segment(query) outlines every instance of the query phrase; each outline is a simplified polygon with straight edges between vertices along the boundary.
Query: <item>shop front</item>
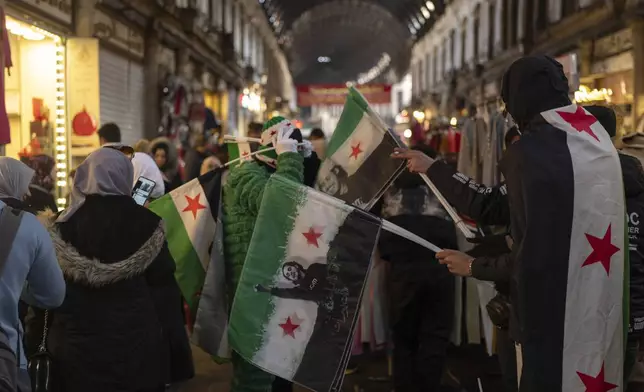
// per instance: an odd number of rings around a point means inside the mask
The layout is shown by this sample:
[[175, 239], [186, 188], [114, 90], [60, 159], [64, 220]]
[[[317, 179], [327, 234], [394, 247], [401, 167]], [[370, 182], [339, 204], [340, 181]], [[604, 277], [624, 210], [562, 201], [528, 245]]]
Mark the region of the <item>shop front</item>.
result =
[[15, 158], [27, 159], [31, 156], [43, 154], [50, 156], [55, 160], [55, 186], [53, 190], [60, 206], [64, 206], [67, 183], [69, 159], [68, 149], [69, 135], [67, 123], [65, 57], [66, 51], [66, 38], [72, 30], [71, 2], [61, 2], [58, 7], [45, 2], [23, 1], [8, 2], [5, 10], [5, 28], [8, 34], [9, 51], [3, 54], [6, 67], [4, 73], [4, 95], [9, 127], [9, 139], [7, 144], [0, 146], [0, 154]]
[[145, 132], [144, 126], [145, 112], [144, 104], [145, 86], [143, 56], [144, 58], [144, 39], [142, 33], [134, 28], [97, 9], [95, 13], [94, 30], [94, 36], [100, 39], [99, 59], [100, 111], [100, 124], [115, 122], [120, 128], [123, 143], [132, 145], [144, 136]]
[[266, 102], [263, 93], [263, 89], [259, 84], [255, 84], [250, 87], [244, 89], [239, 97], [239, 104], [241, 109], [240, 124], [241, 127], [245, 128], [252, 122], [263, 122], [266, 109]]
[[589, 75], [580, 75], [580, 84], [574, 95], [576, 102], [583, 104], [597, 104], [609, 106], [615, 110], [618, 120], [618, 135], [629, 133], [634, 129], [632, 117], [634, 63], [633, 58], [632, 29], [624, 29], [613, 34], [594, 40]]

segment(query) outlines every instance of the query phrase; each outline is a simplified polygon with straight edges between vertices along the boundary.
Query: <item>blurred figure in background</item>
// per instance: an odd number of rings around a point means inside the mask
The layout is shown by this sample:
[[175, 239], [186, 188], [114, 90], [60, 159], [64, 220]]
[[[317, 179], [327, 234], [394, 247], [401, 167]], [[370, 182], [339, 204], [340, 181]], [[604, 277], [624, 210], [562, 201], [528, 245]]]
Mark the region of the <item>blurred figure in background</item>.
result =
[[322, 129], [318, 128], [313, 128], [309, 136], [309, 141], [312, 143], [314, 152], [316, 153], [318, 158], [322, 161], [325, 159], [326, 153], [326, 147], [327, 145], [326, 136]]
[[133, 147], [135, 152], [148, 153], [149, 153], [150, 141], [147, 139], [140, 139], [135, 143]]
[[160, 137], [153, 140], [150, 145], [150, 153], [163, 175], [165, 192], [168, 193], [182, 185], [182, 182], [179, 173], [179, 168], [178, 153], [174, 144], [167, 138]]
[[155, 186], [150, 195], [150, 201], [160, 198], [165, 194], [165, 188], [163, 176], [154, 159], [145, 153], [139, 152], [135, 152], [132, 162], [134, 172], [133, 181], [133, 186], [140, 177], [144, 177], [155, 182]]
[[185, 166], [185, 182], [188, 182], [196, 178], [200, 175], [202, 164], [209, 155], [207, 148], [207, 141], [202, 133], [198, 133], [193, 136], [192, 145], [187, 151], [184, 158]]
[[[263, 128], [263, 124], [255, 122], [251, 122], [248, 126], [247, 133], [247, 137], [260, 139], [262, 134]], [[255, 142], [251, 142], [250, 145], [252, 151], [256, 151], [259, 147], [260, 144]]]
[[99, 137], [99, 146], [107, 146], [121, 143], [121, 131], [117, 124], [113, 123], [107, 123], [100, 127], [97, 133]]
[[57, 212], [58, 208], [53, 192], [55, 184], [55, 161], [53, 157], [42, 154], [30, 157], [27, 163], [35, 172], [32, 182], [29, 188], [31, 194], [26, 201], [35, 211], [43, 211], [47, 209]]

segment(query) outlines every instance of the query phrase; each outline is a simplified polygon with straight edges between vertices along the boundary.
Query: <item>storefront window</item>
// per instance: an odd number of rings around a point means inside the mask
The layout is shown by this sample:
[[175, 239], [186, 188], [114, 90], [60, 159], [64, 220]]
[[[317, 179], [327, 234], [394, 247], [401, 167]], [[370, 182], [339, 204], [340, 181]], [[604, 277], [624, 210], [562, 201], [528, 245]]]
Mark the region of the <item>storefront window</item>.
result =
[[68, 143], [66, 130], [65, 85], [65, 49], [61, 37], [8, 16], [6, 22], [13, 66], [5, 71], [5, 102], [10, 125], [11, 143], [5, 146], [5, 156], [23, 159], [33, 155], [44, 154], [55, 158], [58, 193], [59, 199], [67, 184]]

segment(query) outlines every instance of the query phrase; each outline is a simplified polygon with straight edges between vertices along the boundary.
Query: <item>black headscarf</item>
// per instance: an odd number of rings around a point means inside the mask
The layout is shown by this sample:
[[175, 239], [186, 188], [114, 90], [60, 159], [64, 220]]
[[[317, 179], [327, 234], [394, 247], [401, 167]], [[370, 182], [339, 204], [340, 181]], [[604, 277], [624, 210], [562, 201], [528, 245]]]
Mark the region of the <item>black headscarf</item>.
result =
[[616, 136], [616, 132], [617, 124], [616, 115], [613, 109], [607, 107], [592, 105], [584, 107], [587, 111], [595, 117], [605, 129], [611, 138]]
[[506, 72], [503, 78], [502, 89], [502, 98], [506, 105], [507, 111], [513, 118], [521, 131], [529, 131], [528, 124], [538, 115], [542, 112], [571, 104], [568, 94], [569, 90], [569, 85], [561, 64], [547, 56], [528, 56], [515, 61]]

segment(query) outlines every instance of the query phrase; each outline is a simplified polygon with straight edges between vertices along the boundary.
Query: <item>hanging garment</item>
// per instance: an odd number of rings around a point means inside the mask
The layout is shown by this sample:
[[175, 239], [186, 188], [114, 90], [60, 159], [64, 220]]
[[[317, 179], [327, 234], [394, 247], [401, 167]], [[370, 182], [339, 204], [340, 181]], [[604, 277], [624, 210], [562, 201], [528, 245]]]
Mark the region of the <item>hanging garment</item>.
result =
[[5, 75], [4, 68], [9, 69], [13, 66], [11, 56], [11, 50], [9, 41], [8, 32], [6, 28], [5, 15], [4, 9], [0, 8], [0, 24], [2, 44], [2, 52], [0, 53], [2, 64], [2, 72], [0, 72], [0, 145], [5, 145], [10, 143], [11, 139], [9, 121], [6, 109], [5, 98]]
[[467, 176], [476, 180], [479, 176], [479, 165], [478, 167], [479, 158], [478, 139], [476, 129], [476, 121], [474, 118], [470, 118], [465, 121], [461, 137], [460, 153], [457, 166], [457, 170]]

